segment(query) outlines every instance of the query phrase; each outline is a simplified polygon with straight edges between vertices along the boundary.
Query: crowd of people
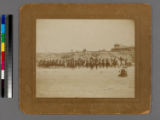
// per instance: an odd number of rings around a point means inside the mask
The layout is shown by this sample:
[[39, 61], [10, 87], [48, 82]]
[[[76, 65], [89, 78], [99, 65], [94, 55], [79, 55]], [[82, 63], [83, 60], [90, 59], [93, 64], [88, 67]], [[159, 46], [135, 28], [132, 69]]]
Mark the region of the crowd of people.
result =
[[78, 58], [78, 59], [71, 58], [65, 59], [60, 58], [62, 59], [52, 59], [54, 58], [40, 60], [38, 63], [38, 66], [43, 67], [61, 67], [74, 68], [85, 67], [89, 68], [93, 69], [91, 68], [109, 67], [114, 67], [127, 66], [131, 66], [132, 64], [127, 58], [119, 57], [105, 58], [101, 58], [91, 57], [87, 59]]

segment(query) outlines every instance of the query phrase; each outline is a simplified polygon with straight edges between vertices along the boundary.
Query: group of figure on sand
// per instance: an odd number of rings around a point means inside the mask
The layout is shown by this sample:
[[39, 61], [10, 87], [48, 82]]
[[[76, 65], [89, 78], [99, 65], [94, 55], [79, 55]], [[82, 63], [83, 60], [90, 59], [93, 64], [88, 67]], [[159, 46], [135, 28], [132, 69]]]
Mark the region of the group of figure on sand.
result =
[[43, 67], [62, 67], [73, 68], [77, 68], [84, 67], [93, 69], [94, 68], [99, 68], [104, 67], [108, 68], [109, 67], [118, 67], [131, 66], [132, 64], [133, 63], [129, 62], [127, 58], [118, 57], [106, 58], [101, 58], [91, 57], [88, 59], [84, 59], [80, 58], [76, 59], [72, 58], [66, 59], [54, 59], [52, 58], [40, 60], [38, 63], [38, 66]]

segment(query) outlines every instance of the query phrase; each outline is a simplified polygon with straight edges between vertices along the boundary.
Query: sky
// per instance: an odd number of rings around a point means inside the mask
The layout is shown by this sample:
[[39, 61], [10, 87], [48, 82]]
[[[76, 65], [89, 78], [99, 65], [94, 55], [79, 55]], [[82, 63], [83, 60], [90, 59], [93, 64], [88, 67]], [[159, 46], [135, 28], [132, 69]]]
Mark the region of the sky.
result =
[[73, 19], [37, 19], [36, 22], [36, 52], [39, 53], [51, 53], [70, 52], [71, 50], [76, 51], [81, 51], [84, 49], [86, 49], [90, 51], [95, 51], [103, 49], [108, 50], [112, 49], [115, 43], [116, 44], [120, 44], [128, 46], [134, 46], [135, 44], [135, 24], [133, 20], [125, 19]]

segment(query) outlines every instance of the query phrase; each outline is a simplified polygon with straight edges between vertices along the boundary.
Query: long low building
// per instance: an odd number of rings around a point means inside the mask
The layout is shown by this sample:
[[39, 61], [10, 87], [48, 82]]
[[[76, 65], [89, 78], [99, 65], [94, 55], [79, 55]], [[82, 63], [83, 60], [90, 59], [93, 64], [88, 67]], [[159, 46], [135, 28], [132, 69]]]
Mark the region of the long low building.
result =
[[116, 44], [113, 46], [115, 47], [110, 50], [113, 51], [134, 51], [135, 49], [135, 47], [133, 46], [126, 46], [118, 44]]

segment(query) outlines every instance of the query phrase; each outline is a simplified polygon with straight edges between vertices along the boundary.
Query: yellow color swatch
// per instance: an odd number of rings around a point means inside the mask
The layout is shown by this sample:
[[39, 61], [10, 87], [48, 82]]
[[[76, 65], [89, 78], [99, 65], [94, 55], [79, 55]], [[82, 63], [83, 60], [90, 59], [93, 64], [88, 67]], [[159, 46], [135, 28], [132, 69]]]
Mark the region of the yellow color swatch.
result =
[[1, 43], [1, 51], [4, 52], [5, 50], [5, 44], [3, 43]]

